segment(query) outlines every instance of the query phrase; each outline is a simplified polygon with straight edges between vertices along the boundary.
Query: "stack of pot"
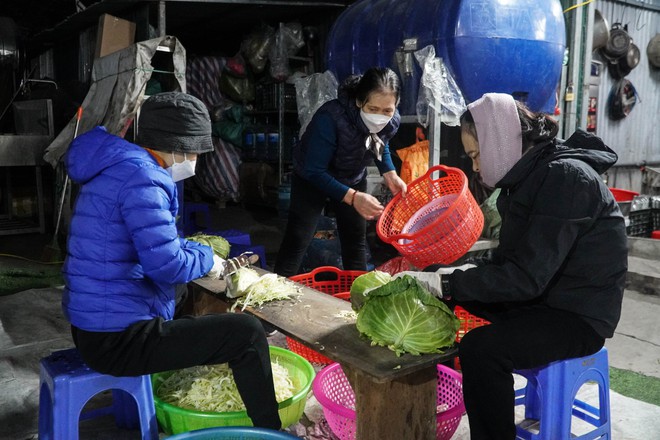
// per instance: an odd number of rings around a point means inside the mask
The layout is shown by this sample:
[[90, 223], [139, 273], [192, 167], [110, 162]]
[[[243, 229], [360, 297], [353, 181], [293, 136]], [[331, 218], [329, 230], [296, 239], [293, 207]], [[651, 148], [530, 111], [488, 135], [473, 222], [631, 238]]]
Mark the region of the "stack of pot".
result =
[[627, 75], [639, 64], [640, 58], [640, 50], [634, 43], [627, 31], [627, 26], [622, 26], [621, 23], [614, 23], [610, 30], [606, 20], [597, 9], [595, 14], [592, 50], [600, 49], [603, 55], [608, 61], [608, 70], [614, 79], [621, 79]]

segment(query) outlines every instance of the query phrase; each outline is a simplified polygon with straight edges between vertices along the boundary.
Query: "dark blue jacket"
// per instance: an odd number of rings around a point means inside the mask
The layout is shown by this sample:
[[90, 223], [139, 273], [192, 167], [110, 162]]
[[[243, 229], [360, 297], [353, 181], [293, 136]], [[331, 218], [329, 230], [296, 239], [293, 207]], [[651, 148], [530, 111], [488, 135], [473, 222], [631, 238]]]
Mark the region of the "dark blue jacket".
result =
[[[365, 141], [369, 135], [369, 131], [360, 117], [360, 109], [355, 105], [355, 100], [349, 99], [345, 92], [340, 92], [339, 97], [323, 104], [315, 113], [305, 131], [299, 144], [294, 151], [294, 170], [298, 175], [307, 180], [335, 200], [341, 200], [351, 186], [355, 185], [365, 177], [367, 165], [375, 159], [373, 153], [367, 150]], [[398, 110], [389, 123], [378, 135], [385, 144], [381, 160], [374, 161], [381, 174], [395, 169], [391, 159], [388, 142], [397, 132], [400, 122]]]
[[213, 266], [213, 254], [211, 248], [178, 237], [175, 222], [178, 207], [176, 186], [171, 177], [148, 151], [121, 138], [107, 133], [103, 127], [98, 127], [76, 138], [64, 156], [67, 172], [73, 181], [82, 185], [76, 201], [68, 235], [67, 254], [63, 269], [66, 286], [63, 296], [63, 313], [72, 325], [87, 331], [102, 332], [121, 331], [137, 321], [159, 318], [172, 319], [175, 302], [174, 285], [187, 282], [205, 275]]
[[556, 141], [532, 147], [496, 185], [502, 189], [496, 204], [502, 218], [499, 244], [490, 263], [464, 272], [458, 271], [449, 276], [450, 289], [456, 301], [502, 302], [540, 304], [578, 314], [604, 338], [611, 337], [619, 320], [627, 267], [627, 240], [624, 219], [618, 205], [600, 176], [617, 161], [617, 155], [597, 137], [579, 130], [563, 143]]

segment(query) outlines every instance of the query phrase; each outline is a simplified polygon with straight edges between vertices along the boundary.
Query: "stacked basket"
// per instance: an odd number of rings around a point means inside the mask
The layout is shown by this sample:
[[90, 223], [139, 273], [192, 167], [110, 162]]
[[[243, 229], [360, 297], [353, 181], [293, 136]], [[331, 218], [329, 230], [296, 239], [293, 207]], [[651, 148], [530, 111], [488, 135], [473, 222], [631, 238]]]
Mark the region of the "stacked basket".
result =
[[[289, 278], [291, 280], [341, 299], [346, 300], [350, 300], [350, 289], [353, 282], [357, 277], [367, 272], [364, 271], [351, 271], [341, 270], [335, 267], [329, 266], [324, 266], [315, 269], [308, 273], [293, 276]], [[293, 352], [316, 364], [327, 365], [333, 361], [322, 354], [310, 349], [301, 343], [292, 338], [288, 337], [286, 339], [289, 349]]]

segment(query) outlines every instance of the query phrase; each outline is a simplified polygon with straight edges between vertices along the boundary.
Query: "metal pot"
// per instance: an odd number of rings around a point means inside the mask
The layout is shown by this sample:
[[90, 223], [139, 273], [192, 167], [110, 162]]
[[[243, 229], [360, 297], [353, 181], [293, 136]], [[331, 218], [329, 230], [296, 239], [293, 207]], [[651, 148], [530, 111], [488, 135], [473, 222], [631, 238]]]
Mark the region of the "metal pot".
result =
[[596, 9], [595, 11], [593, 31], [592, 44], [592, 51], [605, 47], [610, 37], [609, 25], [606, 19], [602, 15], [600, 11]]
[[612, 58], [619, 58], [627, 54], [631, 43], [631, 39], [627, 32], [621, 27], [621, 23], [615, 23], [612, 27], [608, 41], [603, 49], [606, 55]]
[[610, 60], [608, 64], [608, 69], [612, 77], [616, 79], [620, 79], [626, 76], [639, 64], [640, 58], [640, 49], [633, 43], [631, 43], [628, 52], [624, 55], [614, 60]]
[[640, 59], [640, 49], [633, 43], [631, 43], [628, 51], [625, 57], [621, 61], [625, 63], [630, 70], [634, 69], [639, 63]]
[[647, 47], [647, 54], [650, 64], [656, 68], [660, 68], [660, 34], [656, 34], [650, 41]]

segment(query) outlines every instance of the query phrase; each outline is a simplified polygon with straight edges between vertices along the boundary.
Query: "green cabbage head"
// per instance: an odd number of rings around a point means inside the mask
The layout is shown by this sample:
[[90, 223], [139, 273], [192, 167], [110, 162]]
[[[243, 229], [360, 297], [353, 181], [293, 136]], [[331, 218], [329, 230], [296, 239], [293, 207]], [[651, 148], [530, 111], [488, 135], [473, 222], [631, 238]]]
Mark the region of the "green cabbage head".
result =
[[185, 238], [188, 240], [194, 241], [210, 247], [212, 248], [215, 254], [224, 259], [228, 257], [230, 249], [230, 245], [227, 240], [220, 236], [216, 235], [210, 235], [199, 232]]
[[357, 314], [357, 329], [372, 341], [372, 345], [386, 346], [399, 356], [406, 352], [415, 355], [430, 353], [443, 353], [442, 349], [449, 347], [454, 343], [459, 321], [451, 310], [443, 303], [427, 291], [412, 277], [405, 275], [369, 292], [362, 307]]

